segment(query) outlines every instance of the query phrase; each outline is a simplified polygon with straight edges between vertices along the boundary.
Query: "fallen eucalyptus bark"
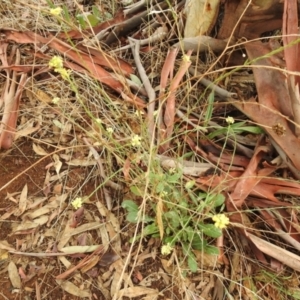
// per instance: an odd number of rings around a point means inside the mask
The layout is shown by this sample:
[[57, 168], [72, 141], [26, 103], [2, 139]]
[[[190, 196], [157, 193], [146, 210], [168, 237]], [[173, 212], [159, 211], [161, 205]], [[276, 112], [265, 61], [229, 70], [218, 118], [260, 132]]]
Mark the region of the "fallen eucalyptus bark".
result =
[[192, 50], [198, 53], [209, 51], [218, 52], [222, 52], [223, 50], [234, 42], [233, 39], [229, 44], [227, 40], [223, 40], [212, 38], [208, 36], [203, 35], [201, 36], [185, 38], [184, 38], [177, 43], [172, 46], [179, 49], [183, 51], [185, 51]]

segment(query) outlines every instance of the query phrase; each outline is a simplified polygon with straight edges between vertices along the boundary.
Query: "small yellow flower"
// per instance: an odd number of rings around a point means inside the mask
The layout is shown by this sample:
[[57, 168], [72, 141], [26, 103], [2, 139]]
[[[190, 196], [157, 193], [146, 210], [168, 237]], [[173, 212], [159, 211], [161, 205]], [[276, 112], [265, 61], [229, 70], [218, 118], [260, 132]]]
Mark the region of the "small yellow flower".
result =
[[52, 100], [53, 105], [54, 104], [58, 104], [59, 103], [61, 99], [58, 97], [54, 97]]
[[76, 209], [80, 208], [82, 206], [83, 202], [82, 203], [82, 198], [79, 197], [77, 198], [71, 202], [72, 206]]
[[69, 70], [64, 69], [66, 68], [59, 68], [54, 70], [59, 73], [62, 77], [63, 79], [68, 80], [70, 77], [69, 78], [70, 74], [71, 71]]
[[162, 255], [168, 255], [172, 252], [173, 248], [170, 244], [171, 243], [167, 243], [167, 244], [162, 246], [161, 251]]
[[182, 57], [183, 61], [189, 63], [190, 61], [190, 56], [186, 55], [183, 55]]
[[175, 174], [177, 171], [175, 167], [171, 168], [167, 171], [171, 174]]
[[140, 117], [145, 114], [144, 111], [140, 110], [136, 110], [134, 114], [138, 117]]
[[228, 116], [225, 120], [226, 120], [227, 124], [229, 124], [229, 125], [234, 123], [235, 121], [233, 117]]
[[191, 189], [195, 184], [195, 180], [190, 180], [192, 181], [188, 181], [185, 185], [186, 190], [187, 189]]
[[50, 60], [48, 65], [50, 66], [48, 67], [54, 68], [57, 73], [57, 69], [59, 69], [63, 68], [63, 59], [59, 56], [55, 56], [50, 59], [52, 60]]
[[160, 194], [160, 195], [161, 198], [165, 198], [168, 194], [168, 192], [164, 191], [163, 190]]
[[100, 118], [96, 118], [95, 121], [97, 124], [102, 124], [102, 120]]
[[214, 216], [213, 215], [212, 220], [216, 223], [214, 224], [217, 228], [222, 229], [226, 228], [227, 226], [230, 222], [228, 217], [224, 214], [218, 214]]
[[62, 10], [62, 8], [61, 7], [58, 7], [50, 9], [50, 14], [54, 16], [59, 16], [61, 14]]
[[131, 140], [131, 145], [135, 147], [136, 146], [140, 146], [141, 144], [141, 137], [138, 135], [134, 135]]
[[111, 127], [109, 127], [106, 129], [109, 134], [112, 134], [114, 131], [115, 130]]

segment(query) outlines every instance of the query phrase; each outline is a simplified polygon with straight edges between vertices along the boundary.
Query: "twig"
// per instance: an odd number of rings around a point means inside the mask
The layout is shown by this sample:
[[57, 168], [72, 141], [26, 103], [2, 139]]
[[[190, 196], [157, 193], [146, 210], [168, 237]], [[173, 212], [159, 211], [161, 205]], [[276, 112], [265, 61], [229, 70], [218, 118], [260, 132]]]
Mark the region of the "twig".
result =
[[[156, 30], [152, 35], [145, 39], [139, 40], [139, 45], [141, 46], [150, 44], [155, 42], [160, 41], [167, 35], [167, 30], [165, 26], [164, 27], [160, 27], [156, 29]], [[131, 44], [109, 51], [112, 53], [120, 52], [126, 50], [133, 47], [132, 46]]]
[[154, 101], [156, 97], [155, 92], [152, 86], [143, 66], [142, 65], [139, 54], [140, 45], [139, 41], [129, 37], [129, 42], [132, 48], [133, 56], [142, 81], [146, 90], [149, 99], [148, 112], [148, 130], [150, 142], [154, 139], [154, 119], [155, 101]]
[[[202, 77], [200, 80], [201, 85], [202, 84], [213, 91], [222, 98], [223, 98], [227, 99], [232, 97], [236, 97], [238, 95], [235, 93], [231, 93], [224, 89], [218, 86], [211, 81]], [[195, 68], [190, 66], [189, 71], [192, 75], [196, 76], [197, 72]]]

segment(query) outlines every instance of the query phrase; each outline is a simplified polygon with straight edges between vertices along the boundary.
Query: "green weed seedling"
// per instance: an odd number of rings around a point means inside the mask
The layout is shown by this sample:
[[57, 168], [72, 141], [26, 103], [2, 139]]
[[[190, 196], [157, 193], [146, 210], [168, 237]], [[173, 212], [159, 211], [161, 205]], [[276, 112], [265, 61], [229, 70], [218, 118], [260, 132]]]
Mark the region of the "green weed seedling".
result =
[[[192, 272], [196, 272], [198, 268], [196, 257], [192, 250], [199, 250], [214, 255], [219, 255], [218, 248], [211, 245], [211, 242], [222, 235], [222, 229], [212, 224], [211, 219], [215, 214], [215, 209], [221, 210], [225, 200], [224, 196], [220, 194], [198, 193], [192, 190], [195, 182], [191, 181], [183, 185], [182, 183], [183, 177], [181, 172], [172, 170], [168, 172], [161, 170], [149, 174], [151, 186], [151, 199], [150, 208], [144, 216], [140, 219], [140, 207], [132, 200], [127, 200], [123, 201], [122, 206], [127, 212], [127, 220], [132, 223], [144, 222], [143, 236], [140, 235], [138, 238], [149, 236], [162, 239], [162, 255], [170, 254], [175, 246], [182, 248], [184, 257], [183, 261], [187, 260], [189, 268]], [[131, 186], [131, 192], [138, 197], [142, 197], [141, 189], [136, 186]]]

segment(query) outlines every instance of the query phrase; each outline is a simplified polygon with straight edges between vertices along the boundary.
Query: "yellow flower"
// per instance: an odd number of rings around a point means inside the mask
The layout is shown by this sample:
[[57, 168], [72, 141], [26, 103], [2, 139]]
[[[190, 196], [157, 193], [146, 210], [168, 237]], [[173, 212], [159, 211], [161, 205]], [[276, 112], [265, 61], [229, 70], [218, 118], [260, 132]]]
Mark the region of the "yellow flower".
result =
[[136, 146], [140, 146], [141, 144], [141, 137], [138, 135], [134, 135], [131, 140], [131, 145], [135, 147]]
[[62, 77], [63, 79], [68, 80], [70, 75], [70, 70], [66, 70], [65, 68], [59, 68], [54, 70], [59, 73]]
[[167, 255], [171, 253], [173, 249], [173, 247], [169, 244], [171, 243], [167, 243], [167, 244], [162, 246], [161, 251], [162, 255]]
[[50, 9], [50, 14], [55, 16], [59, 16], [61, 14], [62, 10], [62, 8], [61, 7], [58, 7]]
[[188, 181], [185, 185], [185, 188], [188, 189], [194, 188], [193, 187], [195, 184], [195, 180], [190, 180], [192, 181]]
[[214, 216], [213, 215], [212, 220], [216, 223], [214, 224], [217, 228], [222, 229], [227, 227], [227, 226], [230, 222], [228, 217], [224, 214], [218, 214]]
[[145, 114], [144, 111], [140, 110], [136, 110], [134, 114], [138, 117], [140, 117]]
[[54, 104], [58, 104], [61, 99], [58, 97], [54, 97], [52, 100], [53, 105]]
[[82, 198], [79, 197], [77, 198], [71, 202], [72, 206], [76, 209], [80, 208], [82, 206], [83, 202], [82, 203]]
[[106, 129], [109, 134], [112, 134], [114, 131], [115, 130], [111, 127], [109, 127]]
[[190, 56], [186, 55], [183, 55], [182, 57], [183, 61], [189, 63], [190, 61]]
[[163, 191], [160, 193], [160, 197], [163, 198], [164, 198], [168, 196], [168, 192], [164, 191]]
[[50, 66], [48, 67], [54, 68], [57, 73], [57, 69], [59, 69], [63, 68], [63, 61], [61, 57], [59, 56], [55, 56], [50, 59], [52, 60], [50, 60], [48, 65]]
[[235, 121], [233, 117], [228, 116], [225, 120], [226, 120], [227, 124], [229, 124], [229, 125], [234, 123]]

